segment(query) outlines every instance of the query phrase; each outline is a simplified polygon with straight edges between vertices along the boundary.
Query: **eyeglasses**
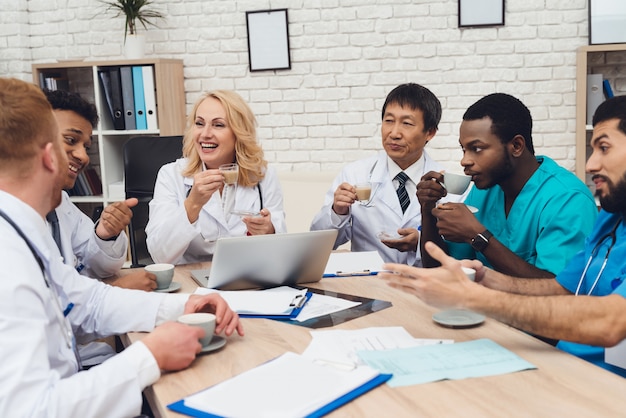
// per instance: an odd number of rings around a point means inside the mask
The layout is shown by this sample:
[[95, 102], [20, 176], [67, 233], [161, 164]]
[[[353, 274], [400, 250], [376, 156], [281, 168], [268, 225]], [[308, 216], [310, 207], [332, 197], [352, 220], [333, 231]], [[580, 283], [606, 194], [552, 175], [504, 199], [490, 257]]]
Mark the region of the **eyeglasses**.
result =
[[597, 256], [600, 246], [608, 239], [612, 240], [608, 248], [604, 258], [603, 262], [599, 271], [595, 278], [591, 287], [587, 293], [587, 295], [591, 295], [597, 284], [607, 264], [610, 253], [616, 242], [616, 232], [618, 227], [622, 221], [622, 217], [619, 218], [613, 227], [610, 233], [607, 234], [600, 238], [592, 250], [589, 258], [582, 273], [578, 283], [575, 295], [579, 295], [580, 289], [585, 279], [588, 270], [593, 258]]

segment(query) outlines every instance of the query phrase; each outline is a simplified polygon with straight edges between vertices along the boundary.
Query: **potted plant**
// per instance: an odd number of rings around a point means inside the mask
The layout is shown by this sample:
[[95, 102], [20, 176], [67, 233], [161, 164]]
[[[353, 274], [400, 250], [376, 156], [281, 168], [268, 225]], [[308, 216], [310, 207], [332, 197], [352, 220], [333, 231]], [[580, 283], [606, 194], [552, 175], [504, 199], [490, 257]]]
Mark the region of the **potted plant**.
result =
[[108, 6], [107, 11], [113, 11], [117, 13], [115, 17], [125, 15], [125, 34], [124, 38], [125, 50], [125, 54], [127, 58], [140, 58], [144, 56], [145, 42], [145, 36], [137, 34], [137, 24], [140, 23], [146, 30], [148, 25], [156, 26], [154, 21], [158, 19], [163, 19], [164, 17], [159, 11], [149, 7], [154, 3], [150, 0], [101, 0], [102, 3]]

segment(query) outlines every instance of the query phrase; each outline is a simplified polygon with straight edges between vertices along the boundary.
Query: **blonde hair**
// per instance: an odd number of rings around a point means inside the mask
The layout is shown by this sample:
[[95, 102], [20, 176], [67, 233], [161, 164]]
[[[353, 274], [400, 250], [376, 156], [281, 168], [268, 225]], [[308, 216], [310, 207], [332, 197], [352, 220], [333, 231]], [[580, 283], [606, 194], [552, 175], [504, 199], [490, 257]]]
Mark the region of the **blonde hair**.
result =
[[36, 85], [13, 78], [0, 78], [0, 169], [19, 173], [30, 171], [31, 159], [36, 156], [38, 151], [48, 143], [57, 141], [55, 129], [56, 124], [51, 107], [44, 94]]
[[189, 163], [183, 172], [183, 176], [190, 177], [201, 170], [202, 162], [195, 148], [193, 132], [197, 110], [201, 103], [208, 98], [214, 98], [222, 104], [226, 113], [226, 120], [228, 125], [232, 130], [235, 136], [235, 159], [239, 167], [239, 177], [238, 184], [245, 187], [254, 187], [264, 178], [267, 165], [263, 151], [256, 138], [256, 120], [253, 113], [242, 97], [233, 91], [223, 90], [216, 90], [203, 94], [196, 102], [192, 111], [188, 116], [186, 130], [183, 142], [183, 156], [189, 159]]

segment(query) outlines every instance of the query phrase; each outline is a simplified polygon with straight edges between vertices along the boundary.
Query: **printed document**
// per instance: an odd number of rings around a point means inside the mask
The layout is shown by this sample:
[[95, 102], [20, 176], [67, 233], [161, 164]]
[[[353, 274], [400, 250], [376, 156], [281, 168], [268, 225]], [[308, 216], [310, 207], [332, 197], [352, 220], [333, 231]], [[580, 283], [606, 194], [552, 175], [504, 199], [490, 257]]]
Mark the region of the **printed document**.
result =
[[410, 385], [431, 382], [447, 379], [455, 380], [473, 377], [479, 377], [509, 373], [536, 368], [535, 366], [489, 339], [480, 339], [472, 341], [452, 344], [435, 345], [393, 350], [383, 351], [358, 351], [356, 355], [367, 364], [383, 373], [393, 373], [393, 377], [388, 383], [391, 387]]

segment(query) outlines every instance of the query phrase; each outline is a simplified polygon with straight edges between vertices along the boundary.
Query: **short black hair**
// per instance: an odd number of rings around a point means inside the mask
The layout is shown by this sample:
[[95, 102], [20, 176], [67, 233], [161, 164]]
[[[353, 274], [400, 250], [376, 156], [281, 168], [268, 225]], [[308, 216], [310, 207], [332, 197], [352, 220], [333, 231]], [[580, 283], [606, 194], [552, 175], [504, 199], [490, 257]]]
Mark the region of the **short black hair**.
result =
[[414, 110], [421, 110], [423, 114], [424, 124], [424, 132], [438, 129], [438, 125], [441, 119], [442, 111], [441, 104], [438, 98], [428, 89], [416, 83], [406, 83], [395, 87], [388, 95], [382, 108], [381, 119], [384, 119], [386, 109], [389, 104], [397, 104], [403, 107], [408, 107]]
[[619, 119], [618, 128], [622, 133], [626, 134], [626, 96], [615, 96], [615, 97], [608, 99], [602, 103], [598, 107], [595, 112], [592, 119], [592, 125], [594, 126], [599, 123], [612, 119]]
[[502, 93], [493, 93], [482, 98], [468, 108], [463, 116], [463, 120], [478, 120], [488, 116], [492, 122], [492, 133], [498, 137], [505, 144], [512, 140], [516, 135], [521, 135], [525, 140], [526, 147], [534, 156], [534, 148], [532, 138], [532, 118], [529, 109], [518, 99], [508, 94]]
[[60, 90], [43, 90], [46, 97], [54, 110], [65, 110], [72, 111], [89, 121], [93, 128], [96, 128], [99, 119], [96, 107], [84, 99], [77, 93]]

